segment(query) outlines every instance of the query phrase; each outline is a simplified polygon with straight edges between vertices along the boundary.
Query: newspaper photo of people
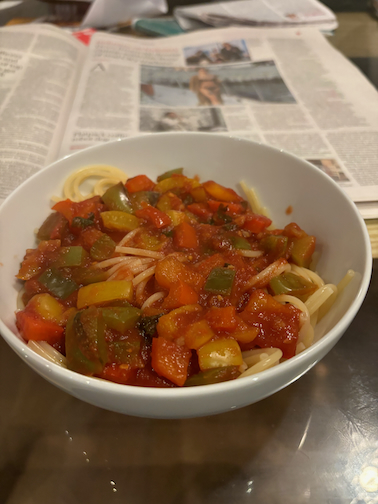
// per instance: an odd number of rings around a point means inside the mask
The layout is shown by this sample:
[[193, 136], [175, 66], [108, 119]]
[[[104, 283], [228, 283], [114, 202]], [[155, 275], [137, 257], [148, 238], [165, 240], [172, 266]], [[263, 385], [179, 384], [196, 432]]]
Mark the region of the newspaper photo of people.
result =
[[192, 47], [185, 47], [183, 50], [186, 64], [192, 66], [197, 66], [230, 63], [237, 63], [245, 61], [249, 61], [253, 58], [251, 58], [244, 40], [232, 40], [232, 41], [221, 43], [212, 43], [200, 45]]
[[147, 132], [182, 131], [220, 132], [228, 130], [227, 129], [221, 110], [215, 107], [199, 108], [177, 108], [173, 109], [163, 108], [151, 108], [141, 107], [140, 112], [140, 131]]
[[307, 161], [311, 163], [328, 175], [336, 182], [349, 182], [349, 179], [343, 171], [335, 159], [308, 159]]
[[206, 67], [164, 67], [141, 65], [141, 76], [140, 101], [141, 105], [160, 106], [186, 106], [190, 107], [201, 106], [236, 105], [251, 102], [286, 103], [296, 103], [295, 99], [282, 78], [274, 61], [265, 61], [261, 62], [252, 62], [234, 65], [215, 65], [210, 69]]

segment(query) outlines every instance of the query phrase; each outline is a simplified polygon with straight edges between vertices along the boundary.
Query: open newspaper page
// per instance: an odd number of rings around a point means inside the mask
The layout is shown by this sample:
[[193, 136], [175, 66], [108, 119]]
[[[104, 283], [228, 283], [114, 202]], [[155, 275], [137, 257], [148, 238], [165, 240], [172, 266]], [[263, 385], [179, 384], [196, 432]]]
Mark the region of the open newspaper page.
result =
[[23, 181], [44, 166], [56, 159], [62, 136], [75, 91], [80, 68], [86, 52], [85, 46], [63, 31], [48, 25], [28, 25], [16, 27], [0, 28], [0, 197], [0, 202]]
[[268, 144], [295, 154], [309, 161], [333, 178], [358, 205], [364, 218], [378, 217], [378, 93], [356, 68], [330, 45], [315, 28], [285, 29], [227, 28], [200, 32], [165, 39], [143, 40], [98, 33], [93, 37], [62, 146], [61, 155], [95, 144], [139, 133], [174, 131], [198, 131], [237, 136]]
[[217, 27], [235, 25], [278, 26], [288, 26], [313, 25], [323, 30], [334, 30], [338, 25], [335, 14], [324, 5], [316, 0], [236, 0], [232, 1], [207, 3], [196, 5], [178, 7], [174, 8], [174, 16], [182, 28], [186, 30], [198, 29], [205, 24]]

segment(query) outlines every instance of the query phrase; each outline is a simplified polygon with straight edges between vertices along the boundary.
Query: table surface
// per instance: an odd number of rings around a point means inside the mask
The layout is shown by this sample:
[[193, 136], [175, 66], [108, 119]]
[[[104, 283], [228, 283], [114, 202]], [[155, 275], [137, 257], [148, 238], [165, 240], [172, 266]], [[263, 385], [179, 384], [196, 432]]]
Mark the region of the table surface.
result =
[[[77, 400], [46, 382], [24, 364], [1, 339], [0, 346], [0, 504], [101, 504], [105, 503], [158, 504], [240, 504], [254, 502], [261, 504], [378, 504], [378, 389], [377, 356], [378, 260], [375, 258], [370, 289], [359, 313], [339, 343], [323, 360], [298, 381], [267, 399], [242, 409], [211, 417], [181, 420], [155, 420], [134, 418], [102, 410]], [[349, 57], [374, 81], [377, 75], [378, 49], [378, 22], [366, 13], [340, 13], [340, 26], [331, 42]], [[377, 221], [368, 222], [373, 242], [377, 237]]]

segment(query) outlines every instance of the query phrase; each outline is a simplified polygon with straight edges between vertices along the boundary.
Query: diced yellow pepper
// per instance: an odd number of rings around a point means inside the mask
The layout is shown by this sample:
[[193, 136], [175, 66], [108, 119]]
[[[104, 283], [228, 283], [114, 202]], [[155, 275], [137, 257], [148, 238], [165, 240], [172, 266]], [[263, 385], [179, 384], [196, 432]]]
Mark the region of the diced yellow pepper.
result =
[[196, 202], [203, 202], [207, 200], [208, 198], [207, 194], [205, 190], [202, 186], [197, 186], [199, 187], [194, 187], [190, 192], [191, 195], [195, 201]]
[[130, 302], [133, 300], [133, 286], [131, 281], [123, 280], [118, 281], [106, 281], [90, 284], [79, 289], [77, 301], [77, 308], [80, 309], [92, 305], [97, 305], [117, 300], [126, 300]]
[[193, 188], [200, 185], [198, 181], [184, 176], [174, 176], [162, 180], [155, 185], [154, 190], [155, 191], [162, 193], [169, 191], [173, 191], [176, 189], [180, 189], [185, 186], [189, 186], [189, 188]]
[[197, 350], [198, 360], [201, 371], [213, 368], [229, 366], [240, 366], [243, 362], [241, 350], [236, 340], [232, 339], [221, 339], [207, 343]]
[[137, 228], [140, 224], [140, 220], [135, 216], [126, 212], [118, 211], [106, 211], [101, 213], [101, 217], [104, 225], [107, 229], [122, 231], [131, 231]]
[[166, 213], [170, 218], [174, 227], [178, 226], [181, 223], [185, 221], [188, 221], [188, 219], [185, 213], [181, 211], [173, 210], [168, 210]]
[[193, 313], [198, 312], [202, 310], [201, 306], [197, 304], [187, 305], [178, 308], [171, 311], [167, 314], [160, 317], [156, 327], [159, 336], [166, 338], [171, 340], [177, 337], [182, 335], [183, 330], [188, 324], [188, 320]]
[[173, 193], [164, 193], [157, 202], [156, 207], [163, 212], [167, 213], [167, 211], [172, 209], [171, 202], [171, 194]]
[[192, 324], [191, 324], [185, 334], [185, 342], [186, 346], [190, 349], [198, 349], [209, 341], [215, 334], [211, 328], [206, 320], [201, 320]]
[[58, 323], [60, 323], [63, 314], [65, 309], [63, 305], [57, 301], [54, 297], [47, 293], [37, 294], [29, 301], [28, 306], [32, 307], [34, 311], [44, 319]]

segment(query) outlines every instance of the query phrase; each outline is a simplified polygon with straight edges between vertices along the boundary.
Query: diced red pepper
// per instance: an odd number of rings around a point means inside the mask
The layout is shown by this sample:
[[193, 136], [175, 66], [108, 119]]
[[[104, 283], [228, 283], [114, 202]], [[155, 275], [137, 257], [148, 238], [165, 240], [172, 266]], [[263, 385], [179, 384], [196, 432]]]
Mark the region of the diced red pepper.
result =
[[54, 322], [40, 318], [35, 313], [24, 311], [20, 311], [16, 313], [16, 321], [17, 327], [25, 340], [46, 341], [52, 345], [61, 341], [65, 329]]
[[206, 317], [212, 329], [216, 331], [223, 331], [232, 332], [237, 327], [236, 310], [234, 306], [228, 306], [226, 307], [213, 307], [207, 312]]
[[177, 247], [181, 248], [192, 249], [198, 247], [198, 239], [196, 231], [194, 227], [186, 222], [184, 221], [174, 228], [174, 242]]
[[256, 234], [261, 232], [269, 226], [271, 225], [272, 221], [267, 217], [263, 215], [253, 214], [248, 214], [246, 217], [243, 227], [245, 229], [251, 232]]
[[201, 202], [199, 203], [194, 203], [187, 205], [187, 209], [202, 220], [206, 222], [210, 220], [213, 216], [213, 212], [208, 207], [207, 203]]
[[168, 379], [179, 386], [183, 386], [187, 378], [187, 372], [191, 355], [192, 355], [191, 351], [184, 346], [179, 346], [174, 342], [161, 337], [153, 338], [152, 347], [152, 365], [157, 374]]
[[97, 376], [99, 377], [116, 383], [125, 384], [130, 384], [134, 382], [137, 372], [137, 368], [131, 368], [127, 366], [114, 363], [105, 366], [101, 373]]
[[154, 207], [144, 202], [142, 208], [135, 212], [136, 217], [146, 220], [154, 225], [158, 229], [160, 229], [171, 225], [171, 220], [169, 216], [165, 213]]
[[98, 216], [100, 210], [103, 206], [101, 202], [101, 199], [98, 195], [80, 202], [74, 202], [69, 199], [64, 200], [57, 203], [51, 208], [64, 215], [71, 225], [74, 218], [76, 217], [87, 218], [91, 214]]
[[145, 175], [138, 175], [134, 177], [127, 180], [125, 184], [126, 188], [127, 189], [129, 193], [133, 193], [141, 191], [150, 191], [154, 189], [155, 185], [155, 183]]
[[182, 306], [196, 304], [198, 301], [198, 295], [194, 289], [188, 284], [181, 280], [176, 281], [178, 282], [173, 283], [170, 289], [168, 296], [164, 299], [163, 306], [164, 309], [174, 309]]

